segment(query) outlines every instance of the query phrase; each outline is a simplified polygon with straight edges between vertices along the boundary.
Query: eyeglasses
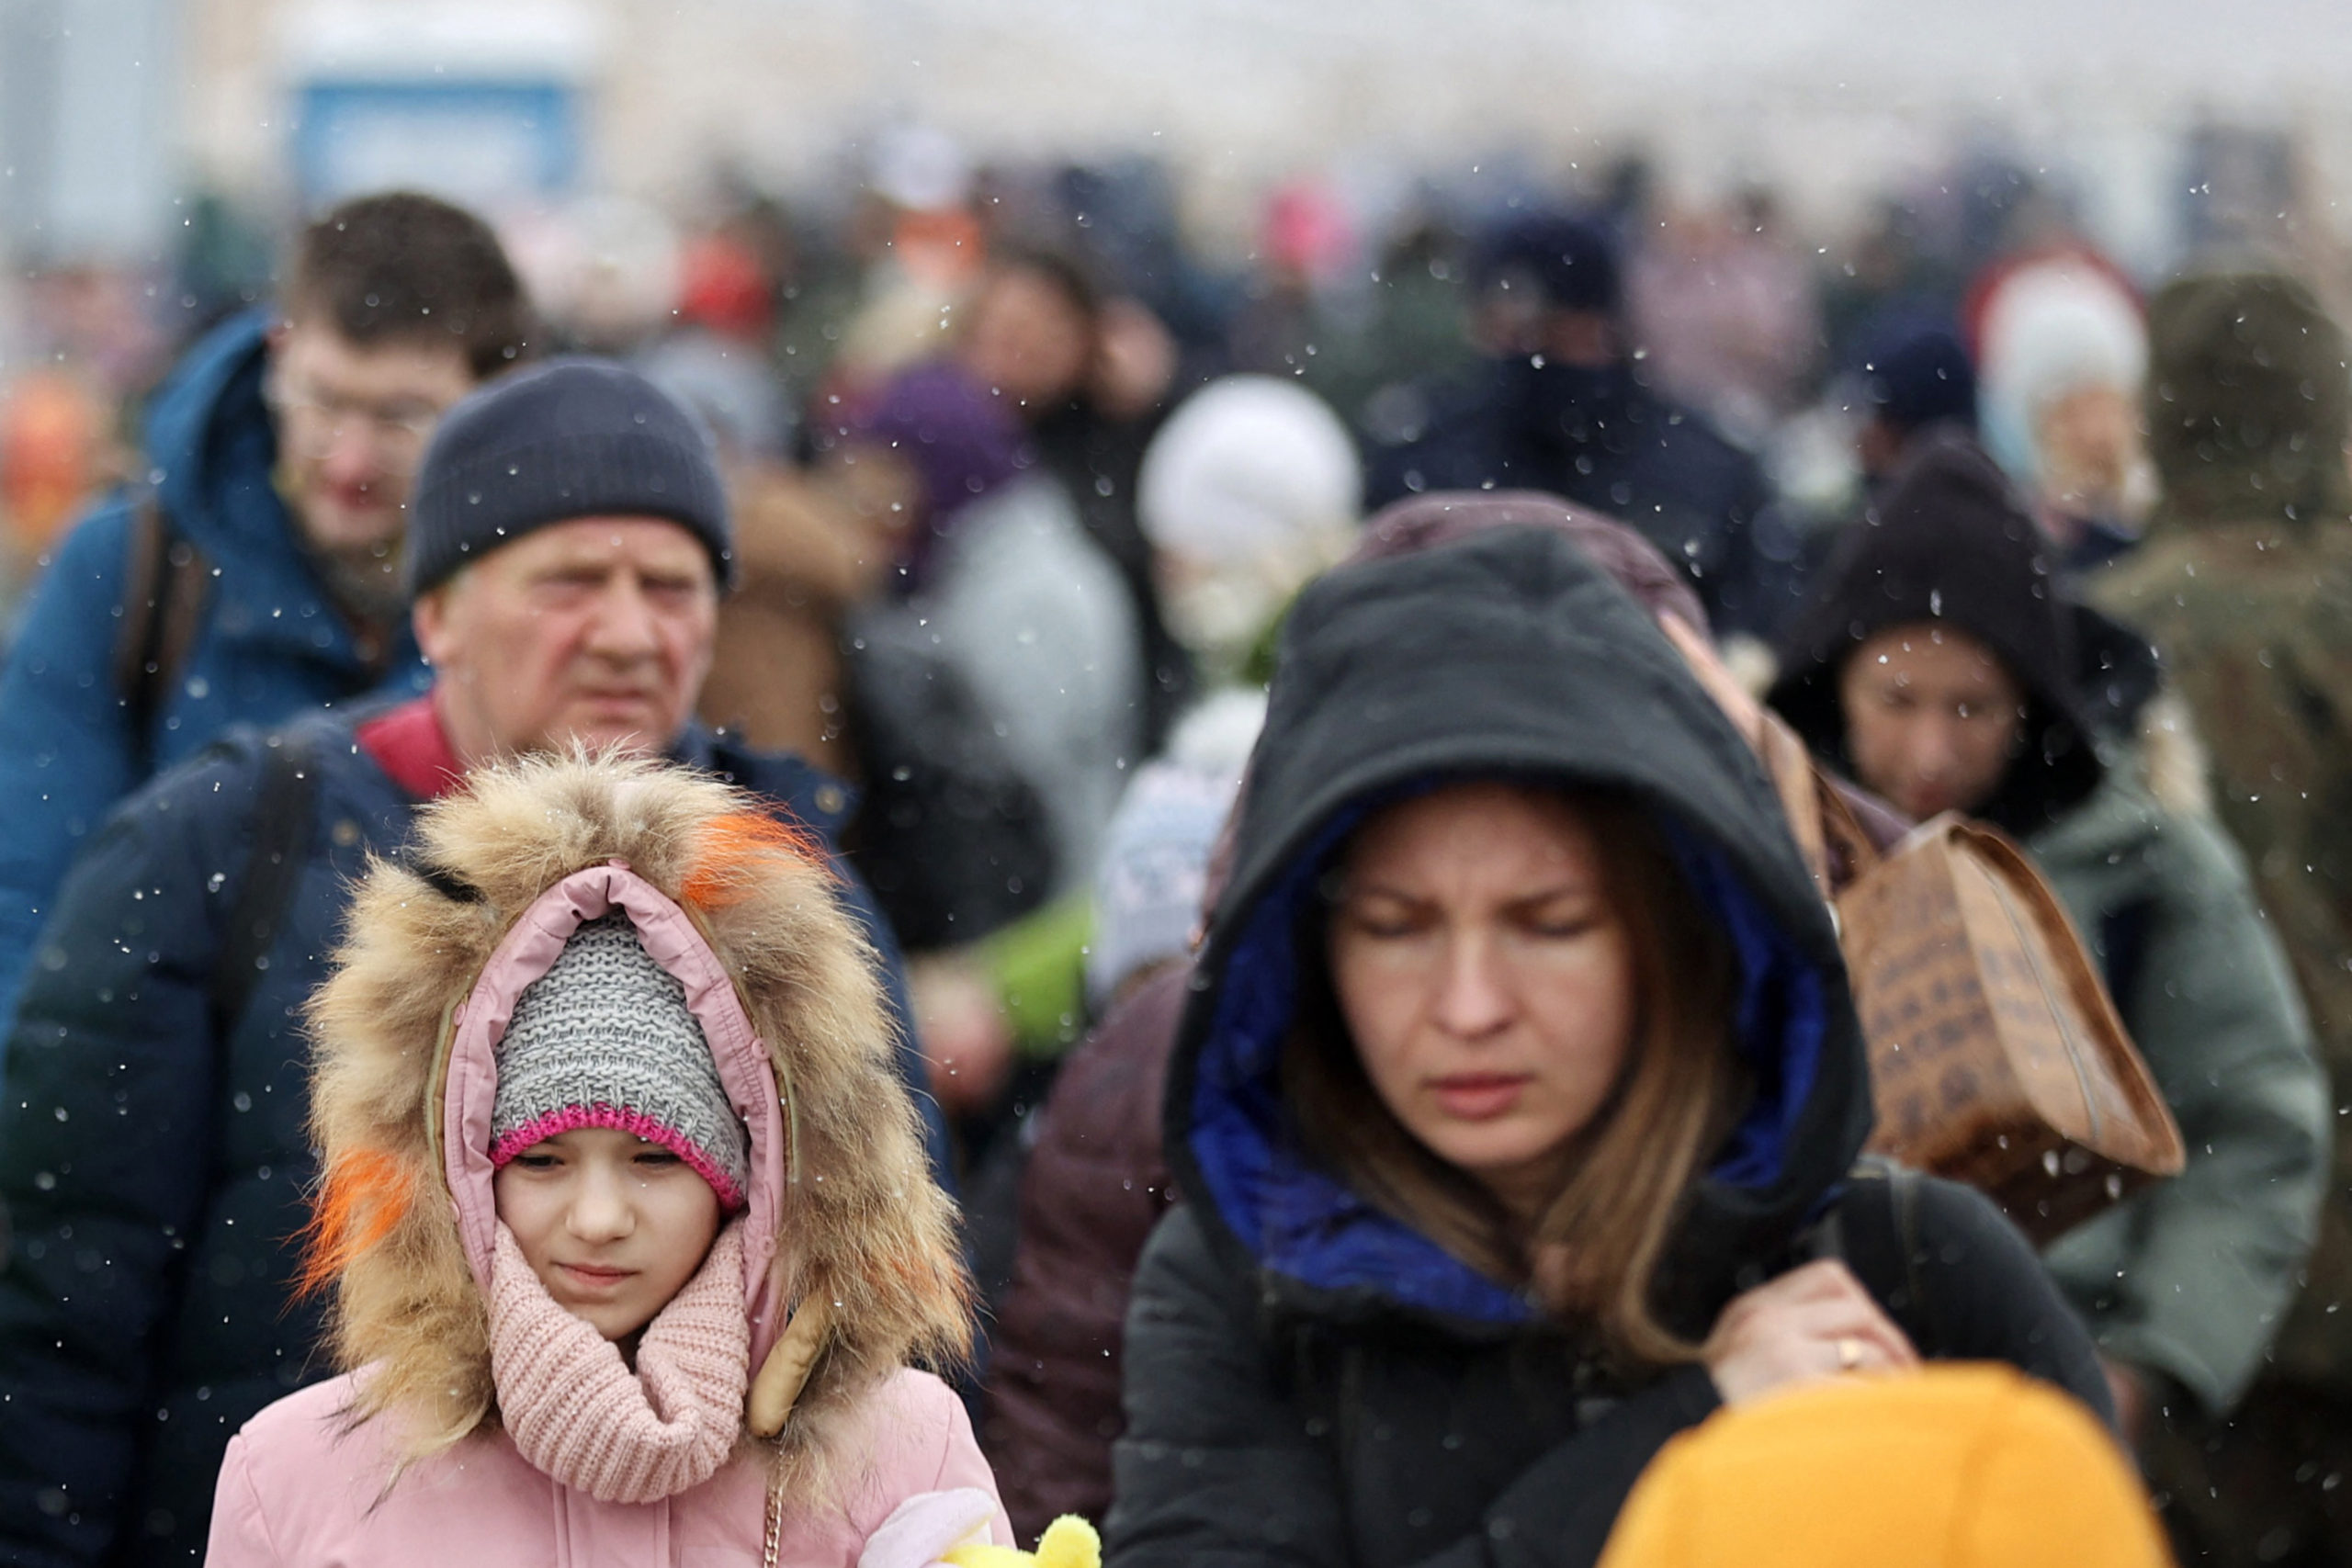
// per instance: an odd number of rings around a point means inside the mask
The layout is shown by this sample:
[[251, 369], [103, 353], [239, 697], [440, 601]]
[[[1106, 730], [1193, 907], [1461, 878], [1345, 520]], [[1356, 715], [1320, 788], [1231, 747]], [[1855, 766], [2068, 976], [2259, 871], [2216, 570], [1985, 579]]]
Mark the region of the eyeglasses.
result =
[[266, 400], [277, 418], [280, 443], [307, 457], [324, 457], [337, 446], [346, 428], [356, 422], [380, 453], [395, 459], [412, 459], [419, 456], [444, 410], [438, 405], [413, 400], [380, 402], [344, 395], [274, 376], [266, 388]]

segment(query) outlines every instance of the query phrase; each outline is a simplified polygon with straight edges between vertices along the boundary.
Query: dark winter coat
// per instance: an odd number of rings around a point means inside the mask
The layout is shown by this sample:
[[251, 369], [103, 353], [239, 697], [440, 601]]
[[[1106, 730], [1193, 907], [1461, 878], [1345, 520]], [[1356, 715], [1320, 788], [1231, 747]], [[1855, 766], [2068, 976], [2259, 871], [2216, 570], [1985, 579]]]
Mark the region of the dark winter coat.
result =
[[366, 646], [335, 605], [300, 543], [296, 525], [273, 484], [277, 440], [263, 395], [267, 314], [258, 311], [225, 323], [195, 346], [152, 403], [142, 457], [171, 532], [195, 547], [216, 571], [179, 679], [157, 704], [144, 735], [134, 735], [113, 667], [122, 637], [135, 506], [130, 495], [115, 496], [71, 530], [39, 583], [0, 678], [0, 1018], [6, 1017], [59, 885], [80, 845], [118, 801], [159, 771], [194, 755], [232, 723], [273, 725], [308, 709], [356, 697], [389, 681], [422, 689], [425, 671], [405, 625], [380, 646]]
[[1645, 614], [1565, 541], [1545, 531], [1500, 531], [1411, 558], [1345, 567], [1307, 590], [1291, 617], [1238, 836], [1235, 874], [1212, 923], [1167, 1088], [1167, 1153], [1187, 1199], [1156, 1230], [1137, 1272], [1127, 1333], [1127, 1433], [1116, 1450], [1117, 1497], [1107, 1532], [1114, 1568], [1184, 1564], [1564, 1564], [1591, 1562], [1635, 1475], [1661, 1444], [1719, 1404], [1704, 1368], [1623, 1373], [1589, 1349], [1591, 1338], [1358, 1198], [1298, 1147], [1280, 1093], [1278, 1066], [1315, 889], [1348, 831], [1380, 802], [1430, 778], [1499, 774], [1618, 788], [1656, 811], [1699, 894], [1725, 924], [1741, 965], [1736, 1042], [1756, 1083], [1749, 1109], [1696, 1181], [1661, 1268], [1656, 1304], [1669, 1325], [1702, 1336], [1730, 1297], [1814, 1252], [1837, 1250], [1928, 1355], [2007, 1359], [2108, 1406], [2089, 1342], [2018, 1235], [1981, 1197], [1924, 1178], [1851, 1177], [1871, 1115], [1861, 1043], [1835, 936], [1756, 761]]
[[1428, 392], [1428, 411], [1408, 439], [1374, 450], [1367, 467], [1366, 505], [1373, 510], [1416, 493], [1486, 489], [1548, 491], [1634, 525], [1690, 576], [1719, 633], [1770, 637], [1797, 605], [1798, 542], [1771, 507], [1771, 492], [1758, 460], [1725, 439], [1703, 416], [1657, 397], [1625, 367], [1599, 372], [1512, 357], [1487, 361], [1466, 379]]
[[[295, 1247], [315, 1168], [305, 1126], [309, 1060], [297, 1031], [301, 1002], [324, 976], [350, 886], [369, 853], [402, 843], [417, 804], [354, 739], [354, 716], [316, 716], [291, 726], [317, 767], [308, 847], [266, 962], [240, 1018], [215, 1018], [211, 991], [227, 921], [251, 868], [266, 743], [243, 728], [124, 802], [67, 877], [8, 1040], [8, 1094], [0, 1108], [0, 1197], [14, 1239], [0, 1292], [0, 1561], [19, 1564], [193, 1562], [203, 1551], [216, 1475], [229, 1438], [267, 1404], [334, 1371], [319, 1349], [319, 1303], [294, 1302]], [[829, 835], [838, 825], [841, 788], [795, 758], [729, 751], [697, 729], [681, 746], [680, 758], [733, 777]], [[893, 942], [853, 876], [850, 898], [883, 947], [896, 1016], [909, 1017]], [[922, 1096], [936, 1168], [942, 1149], [935, 1106]], [[900, 1067], [920, 1083], [910, 1041]]]
[[1156, 977], [1118, 1006], [1063, 1064], [1042, 1111], [1022, 1176], [1018, 1244], [1012, 1279], [992, 1331], [982, 1437], [1018, 1540], [1032, 1541], [1060, 1514], [1102, 1519], [1112, 1503], [1111, 1441], [1120, 1433], [1124, 1329], [1133, 1270], [1154, 1225], [1174, 1199], [1159, 1142], [1166, 1069], [1191, 971], [1182, 966]]

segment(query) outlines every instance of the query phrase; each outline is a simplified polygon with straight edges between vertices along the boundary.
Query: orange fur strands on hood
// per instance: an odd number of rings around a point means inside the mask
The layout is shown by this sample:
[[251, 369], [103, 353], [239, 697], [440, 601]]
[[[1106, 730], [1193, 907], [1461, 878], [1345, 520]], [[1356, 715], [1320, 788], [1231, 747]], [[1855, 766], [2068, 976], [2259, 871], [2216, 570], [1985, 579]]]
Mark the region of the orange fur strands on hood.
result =
[[300, 1234], [304, 1261], [297, 1281], [300, 1294], [305, 1298], [334, 1285], [353, 1260], [379, 1245], [409, 1213], [415, 1193], [414, 1173], [384, 1151], [359, 1146], [335, 1156], [313, 1201], [311, 1219]]
[[752, 894], [776, 857], [795, 857], [825, 873], [830, 881], [833, 875], [821, 851], [806, 832], [761, 812], [733, 813], [712, 820], [703, 829], [695, 847], [695, 862], [681, 886], [685, 902], [707, 910], [736, 903]]

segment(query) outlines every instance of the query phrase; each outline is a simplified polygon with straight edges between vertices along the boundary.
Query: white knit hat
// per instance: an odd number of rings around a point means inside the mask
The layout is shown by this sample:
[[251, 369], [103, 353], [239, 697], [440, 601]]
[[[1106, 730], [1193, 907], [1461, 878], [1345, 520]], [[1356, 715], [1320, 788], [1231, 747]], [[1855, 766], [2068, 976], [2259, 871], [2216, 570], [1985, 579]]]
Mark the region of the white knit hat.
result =
[[1326, 403], [1300, 386], [1267, 376], [1236, 375], [1216, 380], [1179, 406], [1154, 437], [1142, 463], [1137, 490], [1138, 521], [1154, 545], [1216, 565], [1244, 562], [1270, 551], [1283, 551], [1302, 536], [1352, 527], [1360, 521], [1361, 482], [1358, 454], [1344, 425]]
[[1212, 383], [1178, 408], [1153, 440], [1144, 457], [1137, 486], [1138, 517], [1146, 535], [1168, 560], [1160, 587], [1169, 626], [1212, 675], [1233, 674], [1270, 622], [1306, 581], [1346, 556], [1360, 520], [1361, 483], [1357, 453], [1341, 422], [1318, 398], [1294, 383], [1261, 376], [1233, 376]]
[[2036, 431], [2045, 404], [2091, 385], [2117, 389], [2136, 401], [2147, 370], [2148, 344], [2143, 311], [2129, 289], [2115, 277], [2077, 261], [2061, 260], [2028, 266], [2004, 281], [1986, 305], [1981, 335], [1980, 386], [1985, 445], [2014, 476], [2031, 483], [2039, 479], [2042, 462]]

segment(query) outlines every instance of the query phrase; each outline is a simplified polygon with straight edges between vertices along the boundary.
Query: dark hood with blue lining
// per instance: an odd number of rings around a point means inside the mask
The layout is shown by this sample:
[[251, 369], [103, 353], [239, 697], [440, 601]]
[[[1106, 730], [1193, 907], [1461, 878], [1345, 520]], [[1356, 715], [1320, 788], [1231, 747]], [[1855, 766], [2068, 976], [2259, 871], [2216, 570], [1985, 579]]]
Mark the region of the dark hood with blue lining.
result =
[[1503, 529], [1418, 555], [1346, 566], [1309, 586], [1289, 618], [1237, 838], [1233, 875], [1214, 916], [1171, 1066], [1167, 1142], [1172, 1169], [1220, 1242], [1287, 1297], [1407, 1313], [1491, 1333], [1536, 1319], [1536, 1307], [1356, 1196], [1297, 1146], [1282, 1103], [1278, 1065], [1294, 1014], [1301, 917], [1332, 856], [1366, 814], [1396, 796], [1445, 779], [1497, 775], [1621, 790], [1651, 808], [1702, 900], [1723, 922], [1742, 972], [1734, 1029], [1755, 1083], [1750, 1111], [1713, 1156], [1661, 1268], [1662, 1307], [1703, 1327], [1719, 1303], [1783, 1256], [1795, 1235], [1834, 1192], [1867, 1137], [1871, 1111], [1861, 1041], [1829, 916], [1805, 872], [1756, 759], [1641, 608], [1567, 540], [1550, 529]]

